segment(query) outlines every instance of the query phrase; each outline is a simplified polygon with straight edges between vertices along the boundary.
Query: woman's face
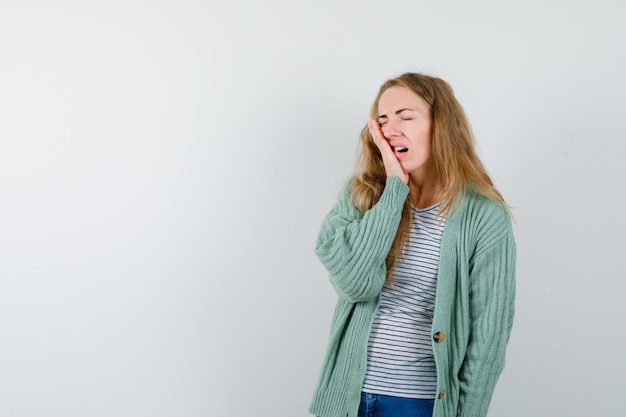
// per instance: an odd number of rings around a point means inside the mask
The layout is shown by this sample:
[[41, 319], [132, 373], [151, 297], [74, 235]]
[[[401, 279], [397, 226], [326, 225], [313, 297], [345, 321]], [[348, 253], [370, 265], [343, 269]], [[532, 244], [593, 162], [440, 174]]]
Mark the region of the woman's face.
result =
[[423, 176], [432, 167], [431, 154], [432, 156], [431, 136], [432, 119], [429, 106], [415, 93], [404, 87], [391, 87], [383, 92], [380, 98], [378, 108], [378, 122], [385, 138], [386, 138], [405, 172], [418, 178]]

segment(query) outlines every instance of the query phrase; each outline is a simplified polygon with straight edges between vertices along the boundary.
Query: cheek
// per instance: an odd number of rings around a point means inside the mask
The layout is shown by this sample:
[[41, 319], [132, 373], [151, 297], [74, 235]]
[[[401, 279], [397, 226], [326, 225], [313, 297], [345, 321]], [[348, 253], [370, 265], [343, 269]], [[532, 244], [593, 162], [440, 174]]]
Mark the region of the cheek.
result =
[[427, 132], [420, 132], [420, 134], [416, 135], [415, 134], [414, 142], [413, 140], [414, 144], [415, 145], [421, 149], [431, 148], [431, 141], [430, 134]]

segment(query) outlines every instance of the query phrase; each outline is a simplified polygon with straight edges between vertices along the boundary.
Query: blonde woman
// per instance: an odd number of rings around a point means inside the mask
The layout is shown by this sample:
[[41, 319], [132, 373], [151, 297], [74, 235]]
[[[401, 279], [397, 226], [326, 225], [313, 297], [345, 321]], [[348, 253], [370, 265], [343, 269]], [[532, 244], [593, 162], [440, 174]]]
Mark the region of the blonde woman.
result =
[[321, 417], [414, 417], [485, 416], [497, 380], [503, 368], [506, 347], [512, 326], [514, 307], [516, 249], [507, 206], [476, 154], [469, 123], [450, 86], [441, 79], [417, 73], [407, 73], [383, 83], [372, 107], [368, 123], [361, 133], [359, 155], [355, 175], [345, 188], [339, 200], [324, 220], [317, 241], [316, 254], [328, 271], [338, 299], [332, 323], [328, 349], [309, 412]]

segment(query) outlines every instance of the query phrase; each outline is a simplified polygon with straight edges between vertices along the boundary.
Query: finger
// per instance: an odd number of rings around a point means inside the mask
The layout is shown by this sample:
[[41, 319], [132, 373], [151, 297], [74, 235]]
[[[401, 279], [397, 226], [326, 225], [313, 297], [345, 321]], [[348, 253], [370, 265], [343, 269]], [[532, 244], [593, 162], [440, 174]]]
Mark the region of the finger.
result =
[[397, 159], [393, 153], [393, 152], [377, 121], [376, 121], [371, 118], [368, 121], [368, 126], [374, 142], [378, 148], [381, 154], [383, 160], [385, 164], [397, 162]]
[[368, 122], [368, 126], [374, 142], [382, 153], [386, 152], [391, 150], [391, 149], [379, 125], [376, 121], [371, 118], [369, 118]]
[[384, 136], [382, 132], [378, 123], [370, 117], [368, 120], [368, 125], [370, 133], [372, 136], [374, 140], [374, 142], [378, 144], [379, 141], [382, 140], [383, 136]]
[[383, 162], [385, 166], [385, 170], [388, 176], [399, 176], [406, 184], [408, 181], [408, 175], [405, 173], [400, 164], [383, 133], [378, 122], [374, 120], [370, 117], [368, 120], [368, 126], [374, 142], [380, 151]]

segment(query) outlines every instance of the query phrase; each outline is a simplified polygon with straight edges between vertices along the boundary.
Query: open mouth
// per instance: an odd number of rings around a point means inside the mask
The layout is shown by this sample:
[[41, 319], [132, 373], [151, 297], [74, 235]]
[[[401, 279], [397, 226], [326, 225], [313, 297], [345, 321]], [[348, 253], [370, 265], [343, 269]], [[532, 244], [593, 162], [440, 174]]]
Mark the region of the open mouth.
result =
[[403, 153], [408, 151], [408, 148], [401, 146], [396, 146], [395, 148], [394, 146], [394, 151], [398, 152]]

